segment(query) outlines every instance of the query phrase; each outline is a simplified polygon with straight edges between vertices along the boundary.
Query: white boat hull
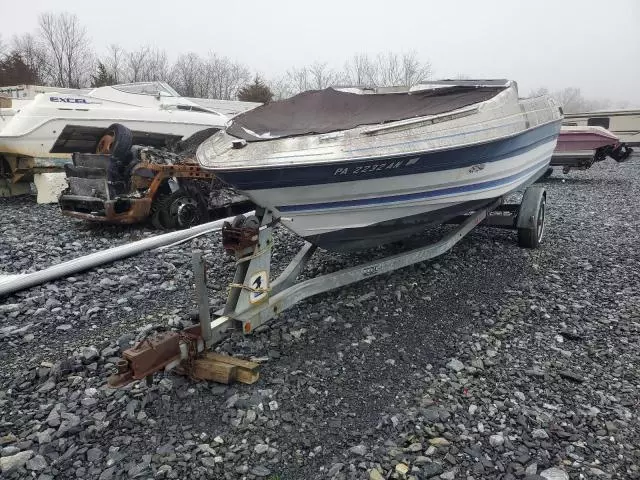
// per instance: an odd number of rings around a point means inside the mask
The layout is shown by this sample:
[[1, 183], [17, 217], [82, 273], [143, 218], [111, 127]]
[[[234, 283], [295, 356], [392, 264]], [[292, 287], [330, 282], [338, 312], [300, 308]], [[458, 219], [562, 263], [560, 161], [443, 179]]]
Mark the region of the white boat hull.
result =
[[[305, 187], [294, 187], [271, 191], [267, 190], [247, 192], [256, 204], [263, 205], [273, 205], [274, 210], [281, 216], [282, 223], [302, 237], [310, 237], [338, 230], [357, 228], [401, 218], [414, 216], [441, 209], [450, 209], [453, 205], [493, 199], [507, 194], [545, 171], [556, 143], [552, 140], [528, 152], [487, 165], [482, 169], [470, 173], [468, 168], [458, 169], [358, 182], [322, 185], [311, 190]], [[369, 204], [363, 203], [361, 199], [370, 199]], [[355, 205], [350, 205], [349, 201], [354, 201]], [[382, 198], [379, 192], [385, 192]]]
[[59, 135], [67, 125], [73, 125], [85, 127], [95, 127], [105, 129], [114, 123], [119, 123], [134, 131], [186, 138], [201, 130], [212, 127], [205, 123], [173, 123], [170, 118], [154, 121], [133, 119], [122, 116], [113, 115], [109, 118], [89, 118], [80, 116], [61, 118], [47, 118], [24, 133], [15, 135], [11, 134], [5, 135], [0, 133], [0, 153], [31, 157], [67, 158], [70, 154], [62, 154], [50, 153]]

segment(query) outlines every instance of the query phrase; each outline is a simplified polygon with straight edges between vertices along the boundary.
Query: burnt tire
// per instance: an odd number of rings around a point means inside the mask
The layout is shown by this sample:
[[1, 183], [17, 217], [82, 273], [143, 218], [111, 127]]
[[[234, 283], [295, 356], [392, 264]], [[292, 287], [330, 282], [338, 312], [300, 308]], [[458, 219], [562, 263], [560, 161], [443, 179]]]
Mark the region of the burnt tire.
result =
[[165, 228], [161, 221], [161, 217], [160, 213], [163, 207], [164, 201], [166, 197], [163, 195], [159, 195], [152, 204], [151, 210], [149, 218], [153, 227], [160, 230]]
[[207, 221], [208, 219], [208, 213], [206, 205], [200, 195], [181, 188], [171, 194], [163, 196], [156, 201], [152, 213], [151, 220], [153, 225], [165, 229], [180, 229], [189, 228]]
[[131, 131], [122, 124], [114, 123], [107, 128], [102, 136], [111, 135], [114, 137], [109, 148], [109, 152], [112, 157], [122, 162], [126, 160], [129, 155], [132, 146], [133, 136]]

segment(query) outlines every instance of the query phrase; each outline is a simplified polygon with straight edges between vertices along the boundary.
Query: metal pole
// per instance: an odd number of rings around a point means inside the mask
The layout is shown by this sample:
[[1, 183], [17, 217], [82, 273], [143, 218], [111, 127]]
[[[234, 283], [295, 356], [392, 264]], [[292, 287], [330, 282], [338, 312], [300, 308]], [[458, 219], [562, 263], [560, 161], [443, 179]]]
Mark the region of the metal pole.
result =
[[[185, 229], [154, 236], [94, 253], [61, 263], [32, 273], [4, 276], [0, 276], [0, 297], [15, 292], [86, 270], [124, 258], [138, 254], [144, 251], [153, 249], [177, 242], [198, 235], [220, 230], [225, 221], [232, 221], [234, 217], [227, 218]], [[252, 211], [246, 215], [253, 215]]]
[[192, 255], [192, 260], [194, 276], [194, 280], [196, 289], [196, 297], [199, 313], [199, 318], [201, 329], [201, 334], [207, 348], [210, 345], [212, 337], [208, 293], [206, 283], [205, 261], [201, 250], [195, 250]]

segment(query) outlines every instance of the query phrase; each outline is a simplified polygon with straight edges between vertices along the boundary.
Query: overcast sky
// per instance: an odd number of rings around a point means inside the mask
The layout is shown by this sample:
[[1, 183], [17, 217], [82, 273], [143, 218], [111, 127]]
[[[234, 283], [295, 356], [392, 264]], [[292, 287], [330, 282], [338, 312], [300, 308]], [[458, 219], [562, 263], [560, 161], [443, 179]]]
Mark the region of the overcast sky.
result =
[[509, 78], [518, 81], [522, 95], [542, 85], [552, 90], [570, 86], [579, 87], [587, 98], [608, 98], [640, 106], [640, 1], [636, 0], [467, 0], [463, 1], [341, 0], [317, 0], [313, 2], [278, 0], [211, 1], [111, 0], [107, 3], [83, 0], [31, 0], [27, 2], [0, 0], [1, 34], [5, 43], [13, 34], [36, 30], [38, 14], [47, 11], [67, 11], [77, 14], [90, 33], [94, 48], [100, 55], [109, 43], [117, 43], [130, 50], [146, 44], [164, 48], [173, 59], [178, 53], [190, 51], [205, 54], [211, 50], [242, 62], [268, 78], [277, 76], [288, 68], [323, 61], [338, 69], [354, 53], [401, 52], [415, 50], [421, 58], [432, 63], [435, 77], [442, 78], [463, 74], [479, 78]]

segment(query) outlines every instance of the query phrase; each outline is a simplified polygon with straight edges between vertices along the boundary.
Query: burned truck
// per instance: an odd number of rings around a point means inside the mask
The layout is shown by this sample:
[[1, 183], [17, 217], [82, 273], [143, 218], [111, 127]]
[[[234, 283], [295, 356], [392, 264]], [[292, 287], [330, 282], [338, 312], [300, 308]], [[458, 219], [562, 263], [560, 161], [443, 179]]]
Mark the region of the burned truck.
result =
[[154, 227], [161, 229], [187, 228], [214, 219], [244, 213], [252, 209], [253, 205], [249, 199], [223, 184], [211, 173], [201, 169], [195, 158], [195, 151], [200, 143], [214, 133], [216, 129], [207, 129], [196, 133], [186, 140], [173, 142], [145, 135], [141, 136], [119, 124], [113, 124], [107, 130], [78, 132], [71, 126], [67, 127], [67, 135], [61, 135], [60, 141], [75, 149], [72, 155], [72, 164], [64, 165], [68, 187], [59, 198], [59, 205], [63, 215], [95, 222], [122, 224], [130, 224], [150, 221]]

